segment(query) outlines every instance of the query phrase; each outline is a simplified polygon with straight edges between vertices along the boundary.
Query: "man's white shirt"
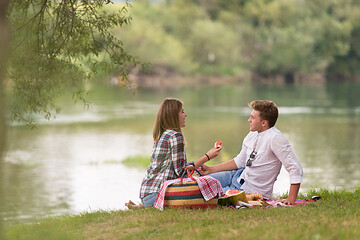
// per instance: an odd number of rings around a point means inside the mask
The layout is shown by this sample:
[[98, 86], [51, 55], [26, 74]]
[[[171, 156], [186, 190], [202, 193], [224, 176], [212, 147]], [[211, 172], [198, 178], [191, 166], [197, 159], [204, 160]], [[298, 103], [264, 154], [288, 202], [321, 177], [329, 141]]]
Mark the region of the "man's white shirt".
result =
[[[271, 198], [274, 184], [280, 172], [282, 164], [288, 172], [290, 177], [290, 184], [302, 183], [303, 170], [299, 160], [298, 159], [285, 136], [275, 127], [269, 129], [260, 133], [256, 132], [251, 132], [244, 138], [241, 152], [234, 158], [234, 160], [238, 168], [245, 168], [241, 176], [245, 181], [241, 188], [247, 193], [262, 193], [263, 197], [268, 199]], [[253, 149], [257, 153], [250, 167], [246, 166], [246, 163]]]

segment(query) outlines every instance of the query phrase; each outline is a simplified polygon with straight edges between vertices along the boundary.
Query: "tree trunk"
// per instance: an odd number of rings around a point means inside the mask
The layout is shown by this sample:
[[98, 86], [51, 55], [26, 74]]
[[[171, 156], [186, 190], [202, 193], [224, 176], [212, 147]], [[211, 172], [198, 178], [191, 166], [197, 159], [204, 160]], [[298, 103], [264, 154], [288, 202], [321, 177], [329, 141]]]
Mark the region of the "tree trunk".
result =
[[[8, 39], [9, 35], [8, 30], [6, 16], [7, 8], [9, 3], [8, 0], [0, 0], [0, 213], [4, 211], [3, 207], [4, 205], [4, 182], [3, 175], [4, 177], [3, 170], [4, 170], [3, 155], [5, 147], [6, 139], [6, 125], [5, 112], [6, 106], [3, 93], [4, 89], [4, 84], [5, 74], [7, 55], [8, 43], [9, 43]], [[5, 239], [5, 235], [3, 229], [3, 220], [4, 219], [0, 218], [0, 239]]]
[[285, 83], [288, 84], [294, 84], [295, 80], [295, 77], [293, 73], [287, 73], [284, 75], [285, 81]]

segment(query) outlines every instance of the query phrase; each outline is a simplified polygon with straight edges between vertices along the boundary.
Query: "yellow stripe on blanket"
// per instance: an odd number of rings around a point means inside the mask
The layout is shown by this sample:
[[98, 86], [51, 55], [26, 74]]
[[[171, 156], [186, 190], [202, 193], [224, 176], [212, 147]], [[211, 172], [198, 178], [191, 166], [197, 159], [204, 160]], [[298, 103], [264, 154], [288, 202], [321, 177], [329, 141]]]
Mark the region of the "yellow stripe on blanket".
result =
[[198, 185], [194, 182], [189, 182], [191, 183], [185, 183], [181, 185], [180, 183], [176, 183], [168, 186], [166, 192], [177, 192], [179, 191], [179, 187], [181, 187], [181, 191], [192, 191], [199, 190], [199, 189]]

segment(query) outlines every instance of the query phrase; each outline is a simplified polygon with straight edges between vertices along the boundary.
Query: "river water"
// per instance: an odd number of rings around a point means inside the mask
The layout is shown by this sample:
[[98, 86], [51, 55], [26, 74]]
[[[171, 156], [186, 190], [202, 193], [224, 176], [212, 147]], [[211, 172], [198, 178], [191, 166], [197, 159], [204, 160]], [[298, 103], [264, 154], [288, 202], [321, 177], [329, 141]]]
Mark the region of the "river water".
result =
[[[185, 111], [188, 115], [184, 134], [187, 142], [186, 149], [188, 159], [195, 159], [201, 156], [220, 138], [223, 142], [223, 150], [216, 161], [224, 161], [233, 158], [241, 149], [241, 144], [249, 129], [247, 120], [251, 111], [246, 104], [254, 99], [271, 99], [278, 105], [280, 114], [277, 126], [289, 140], [301, 162], [304, 169], [304, 180], [301, 186], [302, 193], [314, 188], [343, 189], [351, 190], [360, 187], [360, 84], [338, 84], [291, 86], [255, 86], [240, 83], [232, 86], [218, 86], [186, 87], [170, 90], [152, 91], [141, 90], [135, 94], [120, 89], [97, 85], [92, 88], [89, 98], [91, 104], [89, 109], [63, 101], [63, 110], [50, 122], [39, 118], [38, 128], [32, 129], [14, 123], [9, 129], [8, 149], [5, 156], [3, 180], [5, 191], [5, 205], [1, 214], [6, 223], [28, 222], [48, 216], [54, 216], [100, 210], [125, 210], [124, 203], [130, 199], [139, 203], [138, 195], [140, 183], [147, 168], [126, 166], [121, 162], [129, 156], [150, 156], [152, 148], [152, 129], [156, 112], [164, 97], [176, 97], [184, 102]], [[274, 196], [287, 192], [289, 187], [288, 173], [282, 169], [274, 189]]]

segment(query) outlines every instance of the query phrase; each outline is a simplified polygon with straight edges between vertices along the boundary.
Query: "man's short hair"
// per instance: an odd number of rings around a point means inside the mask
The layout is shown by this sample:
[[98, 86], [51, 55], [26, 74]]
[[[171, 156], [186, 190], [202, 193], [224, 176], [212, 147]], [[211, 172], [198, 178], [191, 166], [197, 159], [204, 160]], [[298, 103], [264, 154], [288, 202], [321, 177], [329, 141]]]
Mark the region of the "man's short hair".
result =
[[275, 103], [269, 100], [254, 100], [248, 104], [249, 106], [250, 107], [255, 110], [260, 112], [260, 114], [259, 115], [262, 120], [267, 120], [270, 128], [274, 126], [277, 120], [278, 116], [278, 109]]

